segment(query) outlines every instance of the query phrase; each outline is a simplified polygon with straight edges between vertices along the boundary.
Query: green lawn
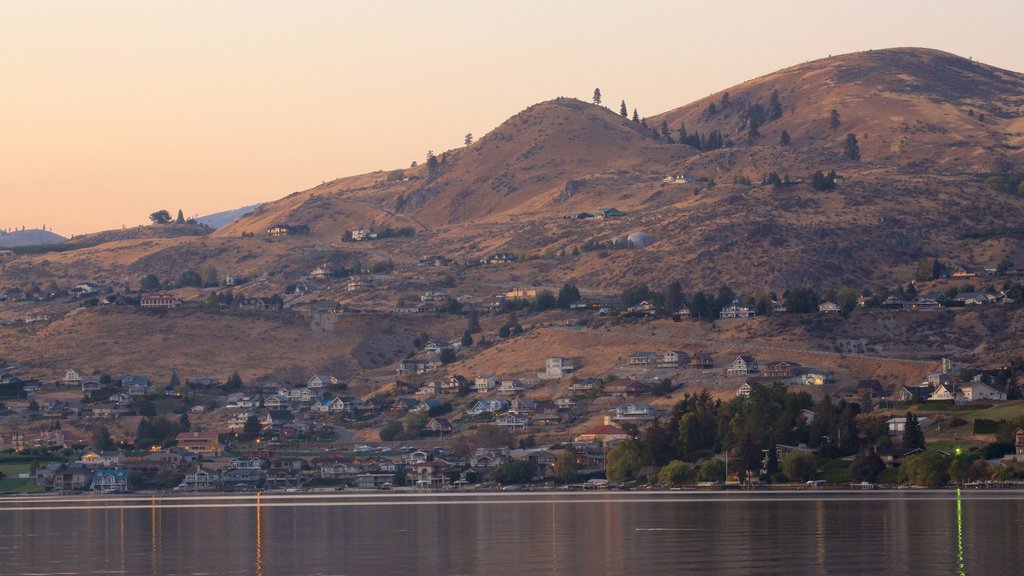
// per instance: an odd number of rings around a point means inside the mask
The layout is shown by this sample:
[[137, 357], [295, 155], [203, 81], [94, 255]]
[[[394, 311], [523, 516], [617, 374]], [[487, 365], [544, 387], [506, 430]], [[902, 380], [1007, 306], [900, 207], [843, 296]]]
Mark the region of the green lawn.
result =
[[31, 466], [31, 462], [9, 462], [5, 463], [0, 463], [0, 473], [4, 474], [8, 478], [16, 477], [20, 473], [26, 472], [30, 471]]
[[33, 493], [45, 491], [45, 487], [36, 484], [33, 479], [4, 478], [0, 482], [0, 493]]

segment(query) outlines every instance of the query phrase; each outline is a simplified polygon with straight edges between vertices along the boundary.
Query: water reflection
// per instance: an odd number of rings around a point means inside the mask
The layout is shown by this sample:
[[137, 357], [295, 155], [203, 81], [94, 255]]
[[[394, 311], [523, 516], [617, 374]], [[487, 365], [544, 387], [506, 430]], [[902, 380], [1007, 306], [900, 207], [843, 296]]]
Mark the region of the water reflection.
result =
[[957, 531], [957, 536], [958, 552], [957, 556], [958, 576], [966, 576], [964, 565], [963, 529], [962, 507], [961, 492], [957, 487], [956, 494]]
[[[554, 574], [561, 575], [618, 573], [677, 574], [681, 569], [710, 574], [862, 574], [870, 561], [873, 571], [886, 574], [1015, 573], [1024, 560], [1019, 541], [1024, 514], [1021, 492], [890, 492], [869, 493], [763, 493], [743, 494], [647, 493], [480, 495], [402, 497], [348, 494], [345, 498], [252, 494], [219, 502], [217, 498], [168, 499], [156, 497], [65, 502], [61, 510], [46, 509], [46, 499], [17, 504], [0, 501], [0, 571], [4, 574], [206, 574], [274, 576], [281, 574]], [[938, 551], [951, 546], [955, 528], [957, 552]], [[973, 523], [963, 525], [968, 512]]]

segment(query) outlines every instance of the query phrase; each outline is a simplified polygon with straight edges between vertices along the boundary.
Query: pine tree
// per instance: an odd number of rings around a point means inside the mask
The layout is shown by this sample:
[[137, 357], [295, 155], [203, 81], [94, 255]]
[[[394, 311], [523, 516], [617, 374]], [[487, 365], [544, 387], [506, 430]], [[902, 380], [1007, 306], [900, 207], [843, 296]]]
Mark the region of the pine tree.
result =
[[428, 173], [431, 175], [435, 174], [439, 166], [439, 163], [437, 158], [434, 154], [432, 150], [428, 150], [427, 156], [426, 160], [427, 160]]
[[681, 123], [678, 129], [678, 139], [679, 143], [683, 144], [687, 143], [688, 137], [687, 129], [686, 128], [685, 123]]
[[626, 104], [624, 100], [623, 99], [620, 105], [620, 114], [622, 118], [627, 119], [628, 119], [628, 112]]
[[769, 120], [776, 120], [781, 118], [783, 114], [782, 107], [779, 98], [779, 94], [777, 90], [772, 91], [768, 108], [768, 116]]
[[667, 122], [663, 120], [661, 127], [661, 134], [663, 138], [670, 143], [674, 143], [674, 140], [669, 130]]
[[911, 451], [919, 448], [923, 450], [926, 446], [925, 439], [917, 416], [911, 412], [906, 413], [906, 421], [903, 439], [903, 446], [905, 451]]
[[467, 133], [464, 138], [464, 143], [466, 146], [470, 146], [473, 142], [473, 137], [472, 133]]
[[596, 106], [601, 104], [601, 92], [599, 88], [595, 88], [593, 95], [593, 102]]
[[791, 140], [789, 133], [785, 130], [782, 130], [780, 137], [780, 145], [786, 146], [790, 144]]
[[841, 124], [840, 119], [840, 115], [836, 109], [832, 109], [830, 115], [829, 125], [831, 129], [835, 132], [839, 128]]
[[471, 310], [467, 317], [467, 331], [472, 334], [480, 333], [482, 329], [479, 320], [479, 316], [476, 310]]
[[847, 135], [844, 147], [844, 155], [849, 159], [857, 161], [861, 158], [859, 146], [856, 137], [853, 133]]
[[177, 224], [184, 224], [185, 220], [183, 214], [183, 212], [180, 208], [177, 213], [177, 216], [175, 222]]
[[639, 116], [636, 108], [634, 108], [632, 117], [632, 121], [636, 123], [640, 123], [640, 118]]

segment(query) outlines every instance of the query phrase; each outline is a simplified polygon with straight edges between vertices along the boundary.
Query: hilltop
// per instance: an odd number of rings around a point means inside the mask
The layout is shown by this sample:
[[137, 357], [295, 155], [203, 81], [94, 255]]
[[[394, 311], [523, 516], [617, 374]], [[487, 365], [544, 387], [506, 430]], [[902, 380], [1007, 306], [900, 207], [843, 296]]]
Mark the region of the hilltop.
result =
[[17, 230], [9, 232], [0, 233], [0, 248], [54, 244], [63, 242], [67, 239], [48, 230], [32, 229], [27, 230]]

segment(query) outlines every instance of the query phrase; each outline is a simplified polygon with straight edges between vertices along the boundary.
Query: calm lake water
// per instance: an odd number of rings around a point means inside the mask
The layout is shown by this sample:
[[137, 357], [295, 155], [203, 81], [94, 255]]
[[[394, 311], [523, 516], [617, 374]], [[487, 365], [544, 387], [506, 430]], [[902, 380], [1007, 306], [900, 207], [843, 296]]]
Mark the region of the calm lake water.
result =
[[9, 498], [0, 500], [0, 574], [306, 575], [451, 574], [481, 575], [726, 574], [1016, 574], [1024, 564], [1024, 493], [1013, 491], [832, 492], [828, 491], [760, 492], [745, 493], [691, 492], [432, 494], [261, 495], [198, 497]]

